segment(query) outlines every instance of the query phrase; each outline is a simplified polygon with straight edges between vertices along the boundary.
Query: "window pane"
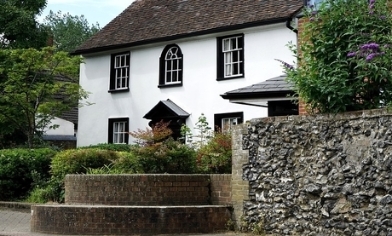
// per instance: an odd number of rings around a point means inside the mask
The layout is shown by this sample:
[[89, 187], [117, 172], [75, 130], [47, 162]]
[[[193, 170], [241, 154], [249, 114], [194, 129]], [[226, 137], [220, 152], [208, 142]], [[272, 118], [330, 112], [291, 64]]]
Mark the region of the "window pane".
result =
[[172, 82], [177, 82], [177, 73], [175, 70], [172, 74]]
[[226, 65], [225, 68], [225, 76], [231, 76], [232, 75], [231, 68], [232, 67], [230, 63], [229, 65]]
[[229, 51], [230, 49], [230, 39], [223, 39], [223, 49], [224, 53], [225, 51]]
[[231, 49], [237, 49], [238, 47], [237, 42], [237, 38], [233, 38], [232, 37], [231, 42], [232, 46], [231, 44]]
[[172, 72], [166, 72], [166, 82], [170, 83], [171, 81], [172, 83], [171, 73]]
[[232, 61], [232, 57], [231, 53], [225, 53], [225, 61], [224, 62], [225, 64], [233, 62]]

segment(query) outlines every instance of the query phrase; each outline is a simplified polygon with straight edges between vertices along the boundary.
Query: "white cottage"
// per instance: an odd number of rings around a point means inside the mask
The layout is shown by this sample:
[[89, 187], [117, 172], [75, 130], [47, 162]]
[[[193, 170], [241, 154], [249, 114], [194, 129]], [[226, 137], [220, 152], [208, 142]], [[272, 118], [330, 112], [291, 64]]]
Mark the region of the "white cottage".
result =
[[239, 88], [262, 82], [282, 74], [281, 64], [274, 59], [293, 61], [292, 54], [286, 46], [289, 41], [296, 42], [296, 33], [292, 31], [291, 20], [304, 4], [302, 0], [151, 0], [137, 0], [126, 9], [99, 32], [77, 49], [73, 54], [82, 55], [85, 60], [81, 65], [80, 78], [80, 85], [91, 93], [89, 101], [95, 104], [79, 109], [78, 146], [83, 146], [100, 143], [132, 143], [127, 132], [142, 129], [160, 120], [170, 120], [171, 127], [175, 132], [175, 136], [179, 135], [179, 127], [184, 123], [192, 129], [202, 112], [206, 117], [211, 127], [241, 123], [250, 118], [268, 116], [268, 109], [257, 106], [246, 106], [224, 100], [220, 95]]

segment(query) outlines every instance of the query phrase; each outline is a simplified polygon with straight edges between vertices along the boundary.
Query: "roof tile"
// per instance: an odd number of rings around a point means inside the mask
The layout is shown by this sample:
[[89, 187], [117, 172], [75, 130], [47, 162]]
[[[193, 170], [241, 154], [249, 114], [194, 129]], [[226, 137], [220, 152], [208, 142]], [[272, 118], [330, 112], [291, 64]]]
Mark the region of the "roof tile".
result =
[[181, 38], [195, 34], [204, 34], [213, 31], [217, 31], [235, 27], [245, 27], [251, 25], [261, 25], [276, 20], [285, 20], [301, 9], [304, 0], [191, 0], [136, 0], [127, 8], [100, 31], [88, 40], [77, 49], [73, 54], [80, 54], [101, 51], [128, 46], [137, 45], [167, 39], [173, 37]]

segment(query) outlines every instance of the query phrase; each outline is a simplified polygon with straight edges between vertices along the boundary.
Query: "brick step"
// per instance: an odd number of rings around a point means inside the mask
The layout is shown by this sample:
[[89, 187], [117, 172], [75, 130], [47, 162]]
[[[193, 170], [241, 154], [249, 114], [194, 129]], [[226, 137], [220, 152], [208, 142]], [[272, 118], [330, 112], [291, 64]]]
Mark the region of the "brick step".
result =
[[34, 205], [30, 207], [32, 211], [31, 226], [31, 231], [41, 233], [64, 235], [136, 235], [145, 234], [149, 235], [160, 234], [201, 233], [210, 233], [225, 230], [228, 222], [231, 218], [231, 206], [215, 205], [183, 206], [118, 206], [96, 205]]

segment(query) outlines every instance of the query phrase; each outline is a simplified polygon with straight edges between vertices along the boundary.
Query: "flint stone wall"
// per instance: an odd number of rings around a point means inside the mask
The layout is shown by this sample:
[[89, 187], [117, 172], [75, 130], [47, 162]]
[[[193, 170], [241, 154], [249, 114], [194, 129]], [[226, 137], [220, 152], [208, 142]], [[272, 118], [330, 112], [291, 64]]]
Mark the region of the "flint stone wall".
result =
[[262, 222], [266, 232], [278, 235], [392, 235], [392, 115], [386, 110], [371, 110], [333, 115], [301, 116], [254, 119], [242, 127], [247, 130], [247, 135], [242, 136], [243, 148], [249, 150], [249, 162], [242, 166], [243, 179], [249, 181], [249, 200], [244, 201], [244, 218], [248, 223]]

